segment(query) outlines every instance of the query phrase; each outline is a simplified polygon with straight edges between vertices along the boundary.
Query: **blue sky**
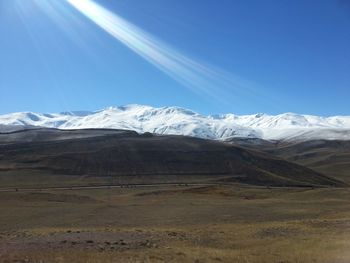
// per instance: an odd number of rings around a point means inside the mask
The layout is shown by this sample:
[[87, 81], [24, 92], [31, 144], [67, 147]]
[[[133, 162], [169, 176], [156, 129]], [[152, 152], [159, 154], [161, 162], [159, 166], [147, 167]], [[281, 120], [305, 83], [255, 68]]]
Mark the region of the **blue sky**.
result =
[[189, 88], [165, 74], [97, 26], [63, 0], [0, 0], [0, 114], [19, 111], [56, 112], [72, 110], [95, 110], [107, 107], [135, 103], [156, 106], [177, 106], [189, 108], [204, 114], [227, 113], [248, 114], [262, 112], [273, 114], [289, 112], [323, 115], [350, 115], [350, 2], [346, 0], [263, 0], [117, 0], [97, 0], [96, 2], [159, 39], [186, 56], [234, 77], [244, 84], [238, 87], [218, 87], [218, 96], [212, 96]]

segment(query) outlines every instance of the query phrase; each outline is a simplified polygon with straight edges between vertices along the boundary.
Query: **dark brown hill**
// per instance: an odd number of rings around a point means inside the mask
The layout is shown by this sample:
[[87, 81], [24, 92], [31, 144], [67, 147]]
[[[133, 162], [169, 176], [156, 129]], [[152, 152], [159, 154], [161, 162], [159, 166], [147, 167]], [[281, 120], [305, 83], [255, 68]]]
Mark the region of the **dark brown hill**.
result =
[[258, 151], [302, 165], [310, 168], [331, 177], [342, 180], [350, 184], [350, 141], [330, 140], [318, 140], [294, 142], [278, 142], [276, 141], [272, 142], [260, 140], [254, 141], [241, 139], [231, 140], [232, 144], [252, 150]]
[[[81, 175], [95, 177], [116, 177], [159, 176], [161, 182], [163, 178], [174, 175], [181, 177], [181, 181], [186, 182], [188, 176], [196, 176], [199, 181], [204, 177], [219, 181], [223, 176], [228, 181], [258, 185], [281, 186], [344, 186], [341, 182], [323, 175], [308, 168], [278, 158], [225, 143], [214, 141], [182, 136], [153, 136], [149, 134], [141, 135], [131, 131], [95, 130], [63, 131], [51, 129], [24, 131], [19, 133], [0, 136], [0, 172], [16, 171], [18, 174], [27, 170], [44, 172], [48, 174]], [[20, 134], [20, 139], [12, 137]]]

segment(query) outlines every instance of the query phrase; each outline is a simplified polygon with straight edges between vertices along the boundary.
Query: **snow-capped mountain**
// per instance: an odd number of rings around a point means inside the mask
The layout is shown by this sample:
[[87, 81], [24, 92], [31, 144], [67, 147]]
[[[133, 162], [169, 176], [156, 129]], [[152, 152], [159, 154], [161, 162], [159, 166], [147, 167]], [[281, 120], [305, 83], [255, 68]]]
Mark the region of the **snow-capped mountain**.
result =
[[189, 110], [177, 107], [169, 107], [157, 108], [141, 105], [129, 105], [118, 107], [112, 107], [102, 110], [94, 112], [78, 111], [80, 112], [67, 112], [51, 114], [46, 114], [27, 112], [14, 113], [0, 116], [0, 131], [14, 130], [14, 127], [23, 128], [23, 126], [35, 126], [64, 129], [103, 128], [124, 129], [136, 131], [140, 133], [149, 132], [159, 134], [164, 134], [185, 135], [213, 139], [225, 139], [236, 137], [259, 138], [269, 140], [297, 140], [320, 139], [350, 139], [350, 116], [323, 117], [307, 115], [301, 115], [289, 113], [273, 116], [264, 114], [248, 115], [239, 116], [232, 114], [205, 116]]

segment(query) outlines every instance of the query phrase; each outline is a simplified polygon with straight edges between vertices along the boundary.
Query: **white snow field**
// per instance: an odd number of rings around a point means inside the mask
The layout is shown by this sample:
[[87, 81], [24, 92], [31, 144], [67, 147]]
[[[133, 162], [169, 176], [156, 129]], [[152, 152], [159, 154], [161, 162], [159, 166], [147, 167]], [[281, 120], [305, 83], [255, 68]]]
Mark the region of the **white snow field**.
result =
[[0, 115], [0, 131], [5, 132], [24, 129], [26, 126], [31, 128], [34, 126], [41, 127], [65, 129], [104, 128], [133, 130], [140, 133], [149, 132], [159, 134], [183, 135], [211, 139], [216, 139], [223, 140], [235, 137], [252, 138], [258, 138], [268, 140], [311, 140], [315, 139], [342, 140], [346, 140], [350, 139], [350, 116], [343, 116], [325, 117], [287, 113], [273, 116], [265, 114], [245, 115], [240, 116], [232, 114], [216, 115], [205, 116], [189, 110], [177, 107], [169, 107], [155, 108], [150, 106], [140, 105], [125, 105], [127, 106], [113, 107], [94, 112], [88, 112], [84, 111], [47, 114], [28, 112], [22, 112], [3, 115]]

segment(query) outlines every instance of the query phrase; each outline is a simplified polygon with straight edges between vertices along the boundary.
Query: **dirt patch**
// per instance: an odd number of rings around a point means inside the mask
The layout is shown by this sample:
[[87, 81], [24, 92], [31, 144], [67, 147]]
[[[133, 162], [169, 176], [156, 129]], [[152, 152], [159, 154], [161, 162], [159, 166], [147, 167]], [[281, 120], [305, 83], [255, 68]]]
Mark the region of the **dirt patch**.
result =
[[337, 229], [343, 231], [350, 231], [350, 220], [348, 219], [344, 220], [315, 220], [307, 222], [305, 223], [309, 226], [315, 228], [319, 228], [331, 230], [333, 231]]
[[68, 230], [64, 232], [55, 232], [44, 234], [35, 235], [22, 232], [7, 234], [6, 239], [0, 241], [0, 254], [11, 254], [11, 251], [18, 253], [18, 252], [47, 250], [57, 250], [64, 251], [73, 249], [78, 250], [114, 251], [123, 251], [133, 249], [141, 249], [158, 248], [161, 244], [160, 240], [168, 237], [167, 232], [162, 235], [153, 233], [136, 231], [116, 232], [106, 230], [100, 232], [84, 230], [79, 231]]
[[262, 239], [267, 238], [289, 238], [297, 236], [302, 234], [299, 229], [291, 227], [287, 227], [279, 226], [277, 227], [271, 227], [261, 230], [255, 234], [255, 237]]
[[167, 195], [184, 194], [207, 195], [237, 198], [245, 200], [252, 200], [267, 199], [268, 196], [252, 192], [250, 193], [246, 191], [242, 192], [232, 187], [218, 186], [206, 186], [202, 187], [196, 187], [184, 189], [172, 190], [160, 190], [136, 194], [136, 196], [154, 196]]
[[6, 200], [11, 201], [15, 200], [22, 202], [43, 202], [41, 201], [49, 202], [70, 203], [96, 203], [100, 202], [99, 200], [86, 196], [70, 194], [63, 194], [49, 193], [45, 192], [41, 193], [31, 192], [33, 193], [20, 193], [4, 195], [2, 197]]

